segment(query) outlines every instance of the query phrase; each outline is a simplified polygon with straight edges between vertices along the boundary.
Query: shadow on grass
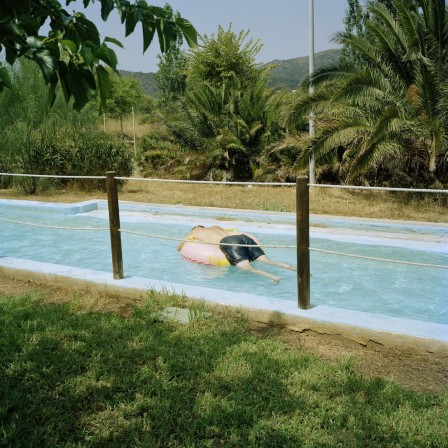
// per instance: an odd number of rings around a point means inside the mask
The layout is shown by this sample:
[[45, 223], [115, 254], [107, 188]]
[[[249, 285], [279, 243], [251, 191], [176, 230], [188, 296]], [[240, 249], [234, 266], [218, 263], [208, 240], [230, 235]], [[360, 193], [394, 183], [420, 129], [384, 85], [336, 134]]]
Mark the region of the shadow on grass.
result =
[[137, 309], [128, 319], [109, 313], [79, 313], [71, 305], [46, 305], [31, 295], [20, 298], [0, 297], [0, 445], [7, 447], [271, 447], [445, 446], [448, 436], [448, 397], [411, 392], [390, 383], [378, 380], [366, 380], [353, 374], [349, 359], [332, 365], [290, 348], [268, 337], [260, 339], [250, 335], [244, 320], [235, 315], [222, 316], [185, 325], [155, 322], [151, 306]]

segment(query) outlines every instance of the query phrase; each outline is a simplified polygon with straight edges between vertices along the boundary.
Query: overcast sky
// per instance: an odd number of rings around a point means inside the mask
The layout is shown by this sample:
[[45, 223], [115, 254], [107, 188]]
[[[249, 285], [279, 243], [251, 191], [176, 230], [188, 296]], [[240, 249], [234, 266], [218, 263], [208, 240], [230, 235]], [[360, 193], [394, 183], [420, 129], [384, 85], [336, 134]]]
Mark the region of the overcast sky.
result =
[[[258, 56], [257, 62], [269, 62], [276, 59], [288, 59], [309, 55], [309, 0], [167, 0], [146, 0], [149, 4], [161, 6], [168, 2], [175, 11], [179, 11], [181, 15], [192, 23], [201, 35], [217, 34], [219, 24], [226, 30], [231, 22], [235, 34], [242, 30], [250, 30], [249, 38], [260, 39], [263, 47]], [[99, 13], [99, 2], [96, 2], [85, 11], [87, 17], [95, 22], [102, 36], [114, 37], [122, 42], [126, 50], [116, 49], [120, 69], [132, 71], [153, 72], [157, 71], [157, 54], [159, 54], [158, 42], [156, 38], [146, 53], [142, 55], [142, 36], [139, 28], [132, 35], [124, 39], [124, 27], [120, 25], [117, 15], [114, 11], [107, 22], [102, 22]], [[333, 32], [344, 30], [343, 20], [347, 6], [347, 0], [314, 0], [315, 32], [315, 52], [337, 47], [329, 42]], [[82, 0], [67, 6], [68, 11], [74, 10], [83, 11]]]

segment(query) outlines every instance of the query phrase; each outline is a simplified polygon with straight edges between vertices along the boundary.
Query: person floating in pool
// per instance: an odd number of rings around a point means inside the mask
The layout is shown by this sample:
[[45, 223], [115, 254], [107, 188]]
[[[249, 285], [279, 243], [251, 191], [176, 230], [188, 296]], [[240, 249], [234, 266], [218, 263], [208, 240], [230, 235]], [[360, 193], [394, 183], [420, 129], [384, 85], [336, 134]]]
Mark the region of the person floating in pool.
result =
[[[197, 224], [190, 232], [177, 246], [177, 250], [180, 251], [186, 242], [193, 239], [201, 242], [219, 244], [222, 251], [230, 264], [244, 270], [268, 277], [276, 282], [280, 282], [280, 277], [269, 273], [265, 271], [253, 268], [249, 263], [256, 260], [263, 263], [291, 270], [296, 271], [296, 267], [287, 263], [274, 261], [268, 258], [265, 253], [257, 243], [250, 237], [244, 234], [237, 232], [230, 232], [218, 226], [205, 227]], [[252, 247], [240, 246], [241, 245], [253, 245]]]

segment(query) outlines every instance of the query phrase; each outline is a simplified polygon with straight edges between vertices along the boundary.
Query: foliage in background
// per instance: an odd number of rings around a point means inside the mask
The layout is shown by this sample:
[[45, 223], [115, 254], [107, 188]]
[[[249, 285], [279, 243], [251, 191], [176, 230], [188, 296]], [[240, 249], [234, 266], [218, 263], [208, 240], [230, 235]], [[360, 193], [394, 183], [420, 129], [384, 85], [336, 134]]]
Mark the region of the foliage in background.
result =
[[[365, 22], [368, 18], [368, 13], [363, 8], [359, 0], [347, 0], [347, 7], [344, 19], [345, 32], [354, 34], [358, 36], [365, 36]], [[344, 66], [360, 66], [362, 63], [361, 55], [358, 53], [353, 51], [350, 46], [343, 46], [340, 53], [340, 63]]]
[[305, 167], [313, 150], [318, 164], [338, 166], [341, 180], [405, 186], [437, 186], [448, 181], [446, 169], [448, 141], [447, 101], [444, 94], [447, 90], [448, 74], [448, 32], [447, 7], [443, 0], [392, 0], [393, 12], [380, 2], [373, 2], [368, 5], [369, 19], [365, 23], [366, 37], [345, 33], [337, 34], [335, 40], [347, 46], [360, 55], [365, 64], [361, 67], [334, 66], [317, 72], [314, 78], [316, 89], [315, 95], [310, 99], [302, 95], [290, 113], [290, 123], [311, 111], [316, 112], [316, 136], [310, 140], [307, 134], [300, 132], [290, 135], [290, 142], [299, 152], [300, 166]]
[[174, 173], [178, 167], [183, 165], [186, 152], [172, 133], [170, 133], [166, 126], [161, 124], [157, 126], [154, 126], [150, 134], [140, 139], [138, 149], [139, 149], [137, 161], [139, 168], [140, 174], [146, 177], [168, 177]]
[[[117, 61], [115, 53], [107, 44], [112, 43], [121, 47], [121, 43], [114, 39], [106, 37], [102, 43], [96, 25], [80, 12], [67, 13], [59, 0], [34, 1], [30, 0], [3, 0], [0, 4], [0, 51], [4, 50], [7, 63], [12, 65], [15, 61], [24, 58], [34, 61], [39, 67], [45, 83], [49, 85], [49, 105], [53, 104], [56, 98], [56, 87], [59, 82], [67, 102], [73, 98], [73, 107], [80, 111], [98, 92], [101, 103], [105, 104], [110, 84], [108, 73], [103, 64], [116, 71]], [[176, 40], [179, 34], [183, 35], [190, 46], [197, 45], [197, 32], [189, 22], [180, 16], [172, 17], [167, 9], [149, 5], [143, 0], [131, 3], [127, 0], [100, 0], [102, 20], [106, 21], [112, 11], [116, 9], [127, 36], [133, 32], [137, 24], [141, 25], [143, 33], [143, 52], [148, 48], [156, 32], [162, 52], [167, 51]], [[10, 86], [9, 73], [0, 61], [0, 91]], [[42, 27], [47, 24], [51, 27], [47, 37], [42, 35]], [[88, 7], [95, 0], [83, 0], [84, 8]], [[66, 0], [67, 7], [73, 0]]]
[[[106, 171], [116, 171], [118, 176], [129, 177], [133, 174], [133, 155], [128, 146], [121, 136], [105, 133], [101, 131], [91, 131], [77, 133], [74, 139], [74, 145], [71, 157], [71, 165], [70, 169], [73, 175], [84, 176], [101, 176], [105, 175]], [[88, 190], [100, 190], [105, 191], [106, 186], [104, 180], [84, 179], [80, 179], [75, 182], [82, 188]], [[117, 181], [120, 188], [123, 184], [123, 181]]]
[[[10, 70], [11, 88], [7, 89], [0, 93], [0, 141], [0, 157], [6, 171], [39, 174], [65, 174], [66, 157], [65, 142], [67, 129], [78, 126], [80, 122], [90, 123], [91, 115], [87, 110], [78, 115], [73, 109], [68, 107], [59, 95], [56, 100], [52, 110], [47, 109], [47, 98], [44, 83], [38, 69], [35, 65], [25, 61], [15, 64], [14, 70]], [[35, 193], [38, 185], [44, 183], [48, 185], [51, 181], [45, 181], [35, 178], [18, 178], [14, 180], [28, 193]]]
[[[112, 135], [96, 131], [97, 116], [87, 108], [78, 114], [63, 100], [62, 95], [57, 95], [53, 108], [49, 110], [45, 107], [47, 100], [44, 83], [36, 66], [22, 61], [10, 74], [11, 88], [0, 93], [0, 131], [0, 158], [4, 170], [8, 172], [53, 175], [104, 175], [107, 170], [115, 169], [123, 176], [132, 175], [132, 156], [124, 139]], [[63, 188], [71, 182], [63, 179], [45, 180], [37, 178], [18, 178], [14, 181], [27, 193], [32, 194], [36, 193], [38, 187], [50, 187]], [[86, 188], [103, 187], [104, 182], [89, 181], [81, 185]]]
[[[284, 60], [278, 60], [270, 61], [262, 65], [262, 67], [266, 66], [270, 67], [268, 87], [274, 89], [280, 89], [288, 92], [298, 88], [302, 82], [306, 80], [309, 74], [309, 56], [305, 56]], [[160, 90], [156, 76], [160, 79], [161, 73], [146, 72], [137, 72], [122, 70], [118, 70], [119, 75], [133, 77], [138, 80], [144, 93], [156, 98], [160, 96]], [[330, 65], [334, 65], [339, 58], [340, 49], [330, 49], [315, 53], [315, 68], [318, 69]], [[162, 55], [160, 59], [164, 59], [171, 51], [176, 52], [174, 47]]]
[[[110, 115], [121, 120], [133, 108], [140, 113], [135, 122], [146, 123], [145, 132], [153, 129], [139, 144], [138, 166], [142, 174], [191, 179], [292, 181], [298, 173], [307, 173], [311, 146], [317, 158], [316, 175], [320, 182], [340, 183], [351, 182], [388, 186], [439, 187], [448, 182], [448, 135], [447, 10], [443, 0], [379, 0], [370, 2], [367, 10], [361, 9], [359, 0], [349, 0], [344, 32], [335, 35], [335, 39], [343, 48], [342, 64], [336, 62], [338, 50], [321, 53], [327, 65], [317, 69], [314, 79], [315, 95], [310, 100], [306, 83], [301, 91], [280, 95], [269, 88], [276, 66], [262, 67], [254, 62], [262, 43], [248, 39], [248, 32], [219, 28], [217, 33], [203, 38], [202, 47], [185, 52], [180, 51], [182, 37], [178, 34], [169, 51], [160, 57], [158, 80], [163, 91], [158, 103], [143, 95], [134, 78], [111, 76], [111, 88], [108, 102]], [[84, 108], [81, 114], [69, 114], [60, 96], [56, 96], [55, 113], [45, 114], [47, 102], [43, 86], [34, 81], [35, 85], [0, 93], [1, 126], [17, 111], [26, 115], [23, 119], [14, 118], [14, 127], [2, 128], [1, 140], [9, 143], [2, 148], [1, 169], [7, 171], [20, 165], [19, 171], [53, 171], [64, 168], [59, 162], [72, 129], [98, 123], [91, 113], [96, 107]], [[308, 120], [310, 111], [315, 112], [316, 134], [312, 141], [308, 135]], [[163, 8], [166, 20], [173, 21], [178, 16], [168, 4]], [[10, 85], [18, 73], [17, 68], [7, 70]]]
[[187, 58], [185, 95], [176, 94], [177, 101], [172, 101], [164, 106], [165, 124], [182, 147], [183, 152], [188, 151], [188, 157], [182, 157], [188, 177], [200, 175], [211, 179], [242, 180], [251, 179], [259, 156], [265, 146], [276, 139], [280, 133], [277, 117], [281, 98], [267, 88], [269, 68], [259, 68], [255, 60], [261, 44], [252, 40], [244, 42], [249, 33], [242, 31], [236, 35], [230, 28], [225, 31], [220, 27], [217, 34], [210, 37], [204, 36], [202, 48], [191, 51]]
[[134, 112], [151, 113], [154, 108], [154, 100], [150, 97], [144, 94], [140, 84], [134, 77], [126, 76], [120, 76], [110, 72], [110, 78], [111, 84], [109, 93], [107, 97], [106, 104], [104, 111], [110, 117], [119, 119], [120, 123], [121, 134], [123, 135], [123, 118], [131, 114], [133, 109]]
[[[158, 71], [155, 75], [159, 90], [159, 102], [162, 108], [184, 95], [186, 87], [186, 68], [187, 60], [185, 52], [181, 48], [184, 40], [180, 34], [175, 43], [163, 54], [158, 56], [159, 61], [158, 66]], [[167, 3], [166, 9], [171, 11], [171, 17], [179, 17], [179, 12], [174, 13], [171, 7]]]
[[[363, 37], [367, 37], [366, 26], [366, 21], [370, 19], [370, 14], [367, 8], [362, 4], [360, 0], [347, 0], [348, 3], [343, 22], [345, 26], [345, 33]], [[340, 61], [341, 65], [350, 67], [355, 65], [361, 67], [363, 63], [362, 55], [358, 52], [353, 50], [351, 46], [343, 44], [340, 53]], [[379, 3], [383, 5], [395, 16], [397, 11], [393, 5], [393, 0], [371, 0], [370, 3]]]
[[252, 179], [254, 170], [257, 164], [257, 159], [265, 146], [278, 138], [280, 132], [277, 119], [282, 97], [274, 92], [267, 89], [265, 75], [261, 73], [260, 79], [244, 86], [242, 81], [237, 77], [225, 81], [219, 86], [213, 86], [208, 84], [198, 85], [187, 94], [187, 104], [193, 120], [195, 128], [203, 130], [201, 135], [211, 137], [205, 150], [211, 166], [222, 170], [226, 179], [235, 180], [245, 180]]
[[162, 107], [170, 103], [170, 102], [178, 100], [185, 92], [186, 86], [186, 74], [185, 72], [187, 59], [185, 53], [177, 46], [169, 50], [163, 55], [159, 57], [158, 71], [155, 76], [159, 90], [158, 95], [159, 101]]
[[[261, 49], [262, 45], [259, 40], [255, 41], [252, 39], [245, 41], [250, 32], [242, 30], [237, 34], [233, 32], [231, 26], [226, 30], [219, 26], [217, 34], [212, 34], [209, 38], [206, 34], [201, 38], [202, 42], [201, 46], [190, 50], [190, 56], [188, 60], [187, 73], [187, 83], [194, 88], [198, 84], [205, 83], [215, 86], [219, 86], [235, 78], [239, 79], [243, 86], [250, 85], [255, 81], [260, 80], [260, 71], [258, 66], [255, 62], [255, 58]], [[268, 69], [262, 69], [263, 74], [268, 74]]]

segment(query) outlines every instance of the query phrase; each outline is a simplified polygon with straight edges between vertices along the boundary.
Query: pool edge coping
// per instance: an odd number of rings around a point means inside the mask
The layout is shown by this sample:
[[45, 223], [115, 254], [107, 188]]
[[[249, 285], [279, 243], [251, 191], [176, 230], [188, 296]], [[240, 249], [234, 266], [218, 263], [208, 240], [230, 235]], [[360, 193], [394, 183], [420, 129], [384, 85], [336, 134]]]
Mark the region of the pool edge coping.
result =
[[[423, 326], [447, 327], [447, 334], [445, 339], [400, 332], [382, 328], [373, 328], [325, 318], [319, 318], [319, 312], [309, 316], [305, 316], [306, 311], [300, 310], [294, 314], [273, 309], [259, 308], [255, 306], [245, 306], [239, 303], [231, 303], [223, 297], [215, 300], [201, 296], [201, 292], [208, 288], [190, 288], [186, 285], [176, 284], [136, 277], [129, 277], [122, 280], [114, 280], [109, 273], [27, 260], [7, 257], [0, 259], [0, 274], [19, 280], [53, 285], [57, 286], [61, 285], [76, 288], [88, 288], [104, 292], [118, 294], [130, 297], [140, 297], [145, 294], [151, 289], [159, 291], [183, 294], [190, 300], [204, 300], [216, 307], [239, 309], [252, 320], [271, 325], [278, 325], [299, 332], [310, 330], [323, 334], [339, 335], [364, 345], [371, 341], [375, 343], [390, 347], [410, 348], [443, 356], [448, 356], [448, 326], [441, 324], [423, 323]], [[386, 318], [386, 322], [403, 321], [403, 319], [393, 318], [377, 315], [377, 319]], [[336, 313], [346, 311], [328, 307], [319, 307]], [[370, 315], [370, 313], [350, 312], [354, 315]], [[215, 293], [224, 291], [209, 289]], [[421, 321], [408, 321], [410, 326], [415, 322]]]

